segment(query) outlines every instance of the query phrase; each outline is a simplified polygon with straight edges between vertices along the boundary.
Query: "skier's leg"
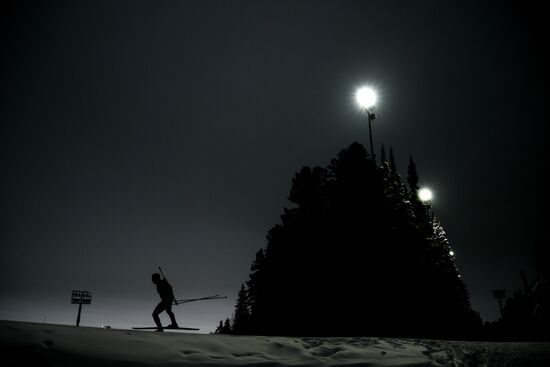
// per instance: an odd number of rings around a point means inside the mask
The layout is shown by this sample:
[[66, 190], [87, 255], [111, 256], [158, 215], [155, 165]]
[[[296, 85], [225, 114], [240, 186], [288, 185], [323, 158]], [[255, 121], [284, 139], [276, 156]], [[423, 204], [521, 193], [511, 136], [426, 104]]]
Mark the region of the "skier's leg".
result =
[[171, 321], [171, 325], [169, 325], [169, 327], [176, 328], [178, 327], [178, 325], [175, 319], [175, 316], [173, 312], [172, 311], [172, 307], [171, 303], [167, 303], [165, 307], [166, 312], [169, 316]]
[[164, 311], [165, 307], [163, 302], [160, 302], [155, 308], [152, 314], [154, 320], [156, 325], [157, 325], [158, 330], [162, 330], [163, 328], [158, 315], [163, 311]]

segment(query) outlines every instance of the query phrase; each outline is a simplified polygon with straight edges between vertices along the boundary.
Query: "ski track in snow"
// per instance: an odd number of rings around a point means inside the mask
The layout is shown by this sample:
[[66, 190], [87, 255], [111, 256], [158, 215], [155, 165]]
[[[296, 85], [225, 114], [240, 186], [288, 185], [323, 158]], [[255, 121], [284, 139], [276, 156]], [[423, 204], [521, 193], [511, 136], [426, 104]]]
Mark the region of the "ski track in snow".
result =
[[5, 321], [0, 321], [0, 350], [4, 366], [228, 366], [274, 367], [279, 366], [410, 366], [483, 367], [499, 366], [510, 367], [550, 367], [550, 343], [516, 343], [470, 342], [410, 339], [360, 337], [294, 337], [238, 336], [173, 333], [157, 333], [146, 331], [120, 330]]

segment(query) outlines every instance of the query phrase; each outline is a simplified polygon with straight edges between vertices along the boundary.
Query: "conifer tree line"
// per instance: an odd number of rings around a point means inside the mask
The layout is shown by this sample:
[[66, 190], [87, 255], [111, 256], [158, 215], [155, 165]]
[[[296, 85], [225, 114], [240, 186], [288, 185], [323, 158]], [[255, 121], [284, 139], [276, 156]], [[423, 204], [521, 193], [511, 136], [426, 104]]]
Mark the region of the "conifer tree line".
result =
[[481, 324], [480, 316], [471, 309], [468, 292], [458, 270], [442, 224], [429, 207], [418, 199], [419, 179], [414, 161], [410, 157], [406, 180], [398, 173], [393, 151], [390, 147], [388, 160], [383, 146], [379, 162], [369, 155], [363, 145], [355, 142], [332, 159], [327, 167], [304, 167], [294, 175], [288, 199], [292, 205], [284, 208], [280, 223], [273, 226], [267, 234], [267, 246], [258, 251], [250, 269], [249, 279], [240, 288], [233, 318], [220, 323], [219, 331], [224, 333], [265, 335], [384, 336], [446, 338], [467, 337]]

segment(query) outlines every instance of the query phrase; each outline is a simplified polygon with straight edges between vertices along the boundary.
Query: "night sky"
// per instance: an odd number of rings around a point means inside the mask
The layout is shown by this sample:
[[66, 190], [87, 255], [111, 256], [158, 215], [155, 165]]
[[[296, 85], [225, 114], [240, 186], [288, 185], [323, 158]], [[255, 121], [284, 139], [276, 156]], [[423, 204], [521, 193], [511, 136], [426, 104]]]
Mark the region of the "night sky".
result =
[[[542, 9], [520, 4], [426, 1], [227, 1], [19, 2], [1, 8], [0, 131], [1, 166], [0, 277], [0, 319], [74, 324], [77, 307], [69, 303], [72, 288], [92, 291], [92, 305], [83, 307], [82, 325], [125, 327], [153, 324], [151, 313], [159, 298], [149, 276], [162, 266], [179, 299], [224, 294], [228, 299], [175, 307], [178, 322], [212, 332], [219, 320], [231, 316], [238, 288], [246, 280], [256, 251], [265, 246], [267, 230], [280, 220], [294, 173], [304, 166], [325, 166], [338, 152], [356, 140], [368, 147], [368, 123], [353, 101], [355, 88], [367, 83], [380, 93], [373, 130], [376, 153], [382, 143], [395, 149], [398, 170], [405, 176], [409, 155], [414, 155], [421, 183], [434, 191], [433, 208], [445, 227], [474, 307], [486, 321], [498, 318], [498, 306], [490, 289], [519, 289], [523, 267], [533, 280], [535, 239], [542, 234], [546, 163], [544, 157], [547, 116], [545, 93], [548, 81]], [[356, 291], [369, 297], [368, 287]], [[319, 301], [331, 295], [329, 288]]]

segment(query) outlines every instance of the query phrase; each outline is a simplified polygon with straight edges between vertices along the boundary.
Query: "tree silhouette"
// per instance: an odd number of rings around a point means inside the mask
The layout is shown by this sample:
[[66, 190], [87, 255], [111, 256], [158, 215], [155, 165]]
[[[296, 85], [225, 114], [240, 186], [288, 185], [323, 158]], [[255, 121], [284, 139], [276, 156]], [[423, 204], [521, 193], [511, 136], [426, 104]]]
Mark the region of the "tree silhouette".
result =
[[410, 157], [407, 180], [409, 191], [398, 173], [391, 147], [389, 164], [384, 158], [379, 165], [368, 155], [362, 144], [354, 143], [333, 158], [327, 167], [303, 167], [293, 178], [289, 196], [290, 206], [284, 208], [280, 223], [269, 229], [266, 248], [257, 252], [247, 283], [241, 287], [236, 307], [233, 331], [239, 333], [282, 335], [380, 335], [439, 337], [455, 337], [465, 335], [474, 315], [470, 307], [468, 294], [450, 252], [450, 247], [441, 223], [417, 197], [419, 179], [414, 162]]
[[408, 170], [407, 182], [408, 182], [411, 192], [415, 192], [419, 190], [418, 184], [419, 180], [416, 169], [416, 166], [412, 157], [410, 155]]
[[393, 174], [397, 174], [397, 167], [395, 162], [393, 150], [391, 146], [390, 147], [390, 154], [389, 152], [390, 160], [389, 162], [390, 166], [390, 170], [392, 173]]
[[232, 332], [232, 328], [231, 323], [229, 319], [230, 318], [226, 318], [225, 322], [224, 322], [220, 332], [220, 334], [231, 334]]
[[214, 332], [214, 334], [221, 334], [222, 332], [223, 326], [223, 322], [221, 319], [218, 326]]
[[250, 309], [247, 290], [245, 288], [244, 284], [242, 284], [238, 296], [235, 308], [235, 311], [232, 328], [232, 334], [249, 334], [250, 314]]

